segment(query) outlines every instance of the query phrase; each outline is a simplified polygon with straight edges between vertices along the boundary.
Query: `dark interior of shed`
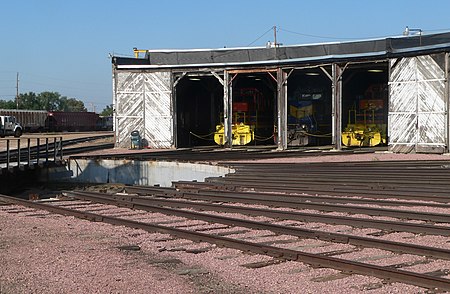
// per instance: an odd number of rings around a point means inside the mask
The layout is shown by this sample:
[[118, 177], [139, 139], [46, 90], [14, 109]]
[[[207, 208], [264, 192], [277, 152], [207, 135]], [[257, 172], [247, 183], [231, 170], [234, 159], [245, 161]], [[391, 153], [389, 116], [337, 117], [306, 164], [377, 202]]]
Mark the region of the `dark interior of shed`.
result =
[[[388, 97], [387, 87], [388, 79], [388, 65], [386, 62], [347, 66], [342, 75], [342, 118], [343, 144], [347, 146], [370, 146], [387, 144]], [[332, 87], [330, 78], [319, 68], [293, 70], [289, 77], [287, 86], [288, 140], [288, 147], [331, 145], [332, 119]], [[232, 100], [233, 145], [272, 145], [276, 144], [277, 108], [277, 86], [275, 74], [259, 72], [255, 73], [230, 74]], [[183, 76], [176, 86], [176, 121], [177, 147], [211, 146], [224, 145], [216, 139], [221, 125], [223, 138], [223, 86], [215, 76]], [[235, 140], [237, 136], [234, 128], [238, 125], [248, 126], [252, 135], [241, 141]], [[366, 142], [361, 138], [373, 135], [375, 128], [380, 140], [372, 138]], [[330, 73], [331, 68], [324, 68]], [[367, 129], [371, 132], [368, 136]]]
[[253, 140], [248, 144], [253, 145], [274, 145], [274, 128], [277, 123], [276, 118], [277, 90], [276, 77], [267, 73], [241, 73], [233, 76], [232, 89], [232, 120], [234, 126], [242, 123], [250, 126], [253, 130], [254, 136]]
[[[220, 145], [215, 135], [223, 122], [224, 103], [223, 98], [223, 86], [215, 76], [186, 76], [181, 78], [176, 87], [176, 119], [177, 148], [214, 145]], [[231, 75], [232, 80], [230, 90], [232, 94], [232, 119], [233, 125], [248, 125], [253, 135], [250, 140], [242, 142], [236, 141], [238, 145], [274, 145], [274, 139], [273, 134], [276, 123], [276, 81], [268, 73], [240, 74]]]
[[223, 110], [223, 87], [216, 77], [210, 76], [193, 76], [182, 78], [177, 85], [176, 90], [176, 111], [177, 121], [176, 119], [177, 148], [199, 146], [216, 145], [213, 139], [213, 134], [215, 130], [215, 126], [220, 123]]
[[[374, 146], [387, 144], [388, 99], [388, 64], [386, 62], [360, 65], [352, 65], [343, 71], [342, 98], [342, 116], [343, 144], [347, 146]], [[368, 137], [372, 137], [375, 135], [380, 137], [379, 139], [373, 138], [369, 142]], [[348, 136], [356, 136], [354, 140]]]
[[292, 147], [305, 146], [315, 146], [331, 144], [332, 118], [332, 109], [331, 98], [332, 92], [331, 81], [321, 69], [317, 68], [294, 70], [288, 79], [287, 107], [288, 119], [288, 146]]

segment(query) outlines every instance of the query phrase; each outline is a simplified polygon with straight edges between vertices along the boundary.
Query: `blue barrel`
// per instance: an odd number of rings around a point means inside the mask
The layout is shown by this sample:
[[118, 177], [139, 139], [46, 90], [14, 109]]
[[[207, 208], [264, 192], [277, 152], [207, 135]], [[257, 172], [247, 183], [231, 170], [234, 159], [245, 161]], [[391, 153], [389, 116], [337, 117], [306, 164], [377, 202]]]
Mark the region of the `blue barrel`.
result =
[[131, 149], [141, 149], [142, 147], [142, 140], [139, 131], [136, 130], [131, 132]]

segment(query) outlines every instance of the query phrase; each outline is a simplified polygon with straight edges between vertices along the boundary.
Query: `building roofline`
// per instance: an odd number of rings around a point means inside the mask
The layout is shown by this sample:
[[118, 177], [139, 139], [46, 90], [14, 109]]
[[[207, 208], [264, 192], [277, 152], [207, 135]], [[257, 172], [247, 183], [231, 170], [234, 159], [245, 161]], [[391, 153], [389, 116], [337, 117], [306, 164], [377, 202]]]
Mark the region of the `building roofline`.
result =
[[217, 49], [149, 50], [145, 58], [132, 58], [113, 56], [112, 61], [116, 69], [168, 69], [214, 67], [221, 68], [225, 67], [283, 65], [294, 63], [303, 63], [343, 62], [358, 59], [380, 59], [391, 58], [405, 55], [426, 54], [450, 50], [450, 32], [416, 36], [406, 36], [358, 41], [322, 43], [321, 44], [293, 45], [267, 48], [261, 47], [224, 48]]

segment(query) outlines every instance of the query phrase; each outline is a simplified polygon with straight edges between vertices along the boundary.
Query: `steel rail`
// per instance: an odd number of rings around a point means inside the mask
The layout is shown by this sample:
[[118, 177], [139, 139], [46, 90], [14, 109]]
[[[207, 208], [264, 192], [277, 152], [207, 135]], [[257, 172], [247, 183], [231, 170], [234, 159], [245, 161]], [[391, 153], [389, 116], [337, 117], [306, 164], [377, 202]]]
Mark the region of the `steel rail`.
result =
[[[179, 202], [174, 202], [175, 205], [182, 205], [187, 208], [196, 206], [200, 208], [213, 210], [219, 212], [240, 213], [257, 216], [266, 216], [274, 218], [285, 219], [300, 221], [314, 222], [332, 224], [346, 225], [354, 227], [375, 228], [387, 231], [397, 231], [431, 235], [450, 236], [450, 227], [437, 226], [422, 224], [409, 223], [394, 221], [388, 221], [368, 219], [349, 217], [339, 216], [321, 215], [310, 213], [292, 212], [280, 211], [265, 209], [248, 208], [224, 205], [204, 204], [199, 204], [190, 202], [186, 204]], [[95, 195], [91, 193], [80, 193], [69, 191], [65, 194], [75, 196], [86, 195], [88, 194]], [[168, 201], [161, 200], [160, 203], [169, 203]], [[115, 200], [113, 199], [111, 203], [112, 205]], [[153, 200], [154, 203], [159, 201]], [[272, 205], [276, 205], [275, 201]]]
[[153, 187], [136, 185], [132, 186], [125, 186], [124, 190], [130, 193], [134, 193], [142, 195], [149, 194], [156, 194], [168, 196], [175, 196], [182, 193], [213, 193], [219, 195], [225, 195], [232, 194], [241, 197], [258, 197], [258, 199], [271, 199], [275, 200], [279, 199], [285, 201], [282, 199], [297, 201], [315, 203], [336, 203], [367, 204], [383, 206], [421, 206], [443, 208], [450, 208], [450, 204], [429, 202], [407, 201], [403, 201], [399, 200], [395, 201], [390, 200], [359, 198], [317, 195], [313, 196], [299, 193], [292, 194], [268, 192], [261, 193], [245, 191], [232, 191], [224, 189], [220, 186], [213, 185], [202, 182], [182, 181], [176, 181], [171, 184], [177, 189], [171, 188], [160, 188], [156, 189]]
[[206, 242], [244, 251], [250, 251], [256, 253], [284, 259], [303, 262], [318, 267], [328, 267], [350, 273], [367, 275], [432, 289], [450, 290], [450, 280], [434, 276], [368, 264], [315, 254], [308, 253], [261, 244], [219, 236], [214, 236], [203, 233], [156, 225], [97, 214], [76, 211], [65, 208], [59, 208], [48, 204], [36, 203], [6, 196], [0, 196], [1, 199], [10, 203], [14, 203], [29, 207], [46, 210], [57, 214], [68, 215], [83, 219], [94, 221], [101, 221], [113, 225], [117, 225], [124, 226], [136, 229], [141, 229], [150, 232], [157, 232], [174, 236], [198, 242]]
[[[149, 199], [130, 196], [116, 195], [109, 198], [100, 193], [67, 191], [66, 195], [79, 199], [87, 200], [100, 199], [106, 203], [114, 205], [119, 201], [126, 207], [134, 207], [137, 209], [154, 209], [160, 212], [183, 214], [188, 215], [192, 215], [192, 213], [176, 210], [160, 207], [167, 206], [187, 208], [195, 208], [201, 210], [207, 210], [219, 212], [234, 213], [238, 213], [256, 216], [262, 215], [273, 218], [306, 221], [314, 221], [322, 223], [341, 224], [345, 225], [378, 228], [384, 230], [392, 230], [405, 231], [414, 233], [431, 234], [450, 236], [450, 228], [430, 226], [428, 225], [401, 223], [403, 222], [393, 222], [334, 216], [319, 216], [314, 214], [254, 208], [240, 207], [225, 205], [218, 205], [206, 203], [201, 203], [172, 201], [165, 199]], [[202, 213], [198, 215], [205, 217]]]
[[92, 145], [90, 146], [76, 147], [64, 149], [63, 148], [63, 152], [65, 156], [68, 155], [76, 154], [86, 152], [99, 150], [110, 149], [114, 148], [115, 144], [113, 143], [102, 143], [104, 144]]
[[[312, 168], [316, 167], [321, 168], [329, 166], [331, 164], [335, 167], [351, 167], [356, 168], [360, 167], [387, 168], [396, 168], [400, 167], [411, 168], [424, 168], [435, 167], [450, 168], [450, 159], [443, 160], [439, 159], [440, 160], [393, 160], [371, 161], [352, 161], [320, 162], [302, 162], [298, 163], [286, 162], [275, 163], [287, 167], [297, 167], [308, 166]], [[260, 162], [224, 162], [221, 164], [226, 164], [238, 167], [265, 168], [270, 167], [268, 168], [274, 167], [274, 163]]]
[[[221, 202], [227, 202], [253, 204], [263, 205], [275, 207], [285, 207], [299, 209], [308, 209], [331, 212], [342, 212], [354, 214], [365, 214], [373, 216], [384, 216], [405, 219], [410, 219], [446, 223], [450, 223], [450, 214], [436, 213], [431, 213], [412, 211], [393, 209], [378, 208], [349, 205], [330, 204], [318, 203], [317, 199], [313, 202], [308, 202], [300, 197], [276, 195], [269, 195], [249, 193], [241, 193], [237, 195], [232, 192], [208, 192], [204, 191], [196, 193], [186, 192], [182, 191], [176, 194], [178, 197], [196, 200], [201, 200]], [[127, 187], [124, 189], [130, 193], [145, 195], [148, 190], [131, 187]]]
[[[132, 196], [120, 195], [108, 197], [99, 193], [89, 192], [68, 192], [67, 194], [74, 198], [135, 209], [179, 216], [187, 218], [238, 226], [254, 229], [269, 230], [279, 234], [284, 234], [291, 235], [303, 238], [308, 238], [360, 246], [378, 248], [402, 253], [407, 252], [413, 254], [424, 255], [433, 257], [437, 257], [450, 260], [450, 250], [425, 246], [390, 241], [358, 236], [307, 229], [258, 222], [221, 216], [217, 216], [196, 212], [172, 209], [178, 207], [204, 209], [208, 209], [218, 211], [245, 213], [253, 210], [251, 208], [244, 212], [240, 208], [232, 207], [229, 209], [224, 206], [222, 211], [219, 206], [205, 205], [189, 202], [184, 203], [172, 201], [160, 201], [153, 199], [148, 199]], [[277, 217], [281, 214], [275, 212], [270, 216]], [[256, 210], [256, 216], [261, 216]], [[161, 207], [163, 206], [168, 206], [172, 208]]]
[[[427, 185], [423, 184], [420, 188], [413, 185], [411, 187], [386, 185], [375, 181], [371, 181], [366, 184], [355, 184], [350, 178], [348, 183], [344, 183], [317, 181], [304, 181], [301, 179], [294, 181], [274, 180], [240, 180], [242, 179], [235, 180], [227, 178], [228, 179], [211, 179], [209, 178], [205, 181], [212, 182], [217, 182], [231, 184], [240, 184], [248, 186], [265, 186], [269, 185], [283, 187], [296, 187], [297, 189], [308, 190], [313, 189], [321, 191], [337, 191], [348, 192], [352, 194], [359, 193], [364, 193], [396, 195], [418, 195], [425, 196], [430, 195], [434, 197], [441, 196], [450, 200], [448, 193], [450, 189], [450, 185]], [[411, 182], [415, 182], [412, 178]]]
[[[252, 159], [273, 158], [287, 157], [318, 156], [330, 155], [330, 153], [325, 153], [320, 150], [313, 152], [293, 150], [272, 152], [276, 147], [270, 149], [264, 148], [266, 149], [237, 149], [227, 150], [214, 148], [206, 150], [190, 149], [171, 151], [156, 151], [144, 152], [137, 154], [124, 153], [120, 154], [102, 155], [96, 155], [94, 159], [111, 158], [121, 158], [147, 160], [153, 159], [166, 160], [191, 161], [214, 161]], [[352, 150], [345, 150], [337, 152], [335, 154], [351, 154], [355, 152]], [[368, 150], [364, 152], [369, 153], [373, 151]]]
[[[447, 191], [450, 187], [447, 183], [450, 179], [446, 179], [436, 180], [436, 182], [426, 181], [428, 180], [422, 181], [423, 176], [415, 178], [409, 178], [402, 181], [390, 179], [362, 178], [358, 178], [358, 179], [351, 177], [344, 179], [333, 178], [333, 174], [327, 177], [314, 176], [316, 177], [303, 177], [300, 175], [296, 178], [282, 177], [284, 176], [274, 177], [260, 177], [254, 176], [250, 177], [234, 176], [225, 175], [227, 176], [218, 179], [218, 181], [238, 182], [265, 183], [293, 184], [306, 186], [337, 187], [345, 187], [349, 189], [364, 189], [392, 191], [417, 192], [432, 192], [437, 193]], [[207, 178], [206, 180], [211, 182], [216, 181], [216, 178]]]
[[357, 190], [353, 189], [346, 189], [345, 186], [340, 187], [335, 185], [333, 189], [324, 189], [322, 185], [311, 187], [305, 185], [294, 183], [285, 184], [274, 182], [263, 182], [241, 181], [228, 181], [221, 178], [208, 178], [204, 180], [210, 183], [219, 184], [226, 187], [229, 190], [235, 190], [252, 189], [256, 191], [283, 192], [293, 192], [311, 194], [347, 196], [353, 196], [377, 198], [390, 198], [416, 200], [420, 200], [442, 202], [446, 203], [450, 202], [450, 197], [447, 192], [442, 191], [441, 195], [435, 195], [439, 193], [422, 191], [420, 194], [406, 191], [391, 191], [377, 190], [361, 189]]
[[[449, 170], [441, 170], [443, 171], [433, 173], [428, 171], [416, 172], [412, 173], [396, 171], [395, 173], [381, 172], [377, 173], [370, 170], [358, 171], [332, 171], [328, 170], [323, 172], [318, 172], [311, 170], [298, 170], [271, 171], [257, 170], [259, 171], [252, 170], [244, 171], [237, 169], [236, 173], [231, 173], [224, 176], [227, 178], [263, 179], [273, 179], [294, 180], [322, 179], [324, 181], [330, 181], [337, 182], [354, 180], [355, 181], [368, 183], [368, 179], [383, 182], [408, 183], [408, 180], [414, 179], [422, 181], [426, 183], [438, 183], [442, 180], [449, 180], [450, 178]], [[424, 173], [427, 175], [428, 179], [424, 179]]]

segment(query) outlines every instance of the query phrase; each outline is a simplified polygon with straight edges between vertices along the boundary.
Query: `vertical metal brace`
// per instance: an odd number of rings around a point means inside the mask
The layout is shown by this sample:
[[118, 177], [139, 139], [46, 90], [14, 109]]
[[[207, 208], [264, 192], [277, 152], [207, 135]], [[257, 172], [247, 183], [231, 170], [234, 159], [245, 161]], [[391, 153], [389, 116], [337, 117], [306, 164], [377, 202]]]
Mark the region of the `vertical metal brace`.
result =
[[176, 86], [178, 83], [180, 79], [179, 79], [172, 73], [171, 72], [170, 81], [170, 89], [171, 89], [170, 93], [171, 107], [170, 111], [172, 115], [172, 126], [173, 134], [172, 143], [172, 147], [177, 148], [178, 148], [178, 126], [177, 103], [176, 99], [177, 95], [177, 90]]
[[[224, 91], [224, 100], [225, 102], [225, 98], [226, 88], [228, 84], [228, 82], [224, 80], [225, 78], [225, 70], [224, 73], [224, 78], [221, 77], [217, 72], [211, 71], [211, 74], [220, 82], [223, 87]], [[214, 94], [215, 93], [211, 92], [211, 113], [213, 112], [214, 108], [214, 103], [215, 105], [214, 98]], [[211, 125], [213, 126], [215, 122], [213, 116], [211, 116]], [[226, 121], [225, 116], [225, 109], [224, 112], [224, 122]], [[224, 132], [224, 139], [227, 138]], [[224, 125], [225, 127], [225, 122]], [[214, 130], [215, 132], [215, 129]]]
[[177, 100], [177, 87], [178, 83], [182, 80], [182, 78], [186, 76], [187, 72], [184, 72], [180, 75], [174, 75], [172, 72], [170, 81], [171, 83], [171, 88], [172, 90], [170, 94], [171, 96], [171, 103], [172, 123], [173, 133], [172, 144], [174, 148], [178, 148], [178, 116], [177, 111], [178, 113]]
[[224, 131], [225, 147], [231, 148], [232, 146], [232, 88], [229, 74], [225, 69], [224, 74], [224, 85], [223, 83], [224, 91]]
[[332, 142], [336, 150], [342, 150], [342, 142], [341, 138], [342, 130], [342, 123], [341, 119], [342, 107], [342, 74], [343, 72], [338, 64], [334, 63], [332, 65], [332, 75], [333, 79], [332, 84]]
[[277, 68], [277, 104], [278, 112], [277, 110], [278, 136], [277, 144], [278, 146], [278, 150], [287, 150], [287, 79], [288, 75], [286, 73], [282, 68]]

